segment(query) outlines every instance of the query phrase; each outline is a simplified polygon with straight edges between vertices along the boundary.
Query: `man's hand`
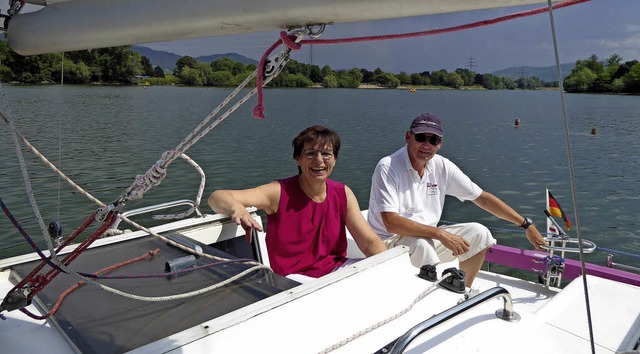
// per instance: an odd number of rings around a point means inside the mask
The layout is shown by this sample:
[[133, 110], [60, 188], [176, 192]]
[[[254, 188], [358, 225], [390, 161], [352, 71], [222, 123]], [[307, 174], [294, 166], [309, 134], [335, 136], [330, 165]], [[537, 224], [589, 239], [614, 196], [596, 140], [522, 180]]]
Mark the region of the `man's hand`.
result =
[[469, 248], [469, 243], [461, 237], [457, 235], [452, 234], [444, 230], [440, 229], [441, 233], [438, 239], [443, 245], [452, 251], [453, 256], [458, 256], [468, 252]]
[[531, 225], [525, 230], [526, 236], [529, 241], [534, 247], [537, 250], [542, 250], [542, 246], [546, 246], [547, 244], [543, 237], [533, 224]]

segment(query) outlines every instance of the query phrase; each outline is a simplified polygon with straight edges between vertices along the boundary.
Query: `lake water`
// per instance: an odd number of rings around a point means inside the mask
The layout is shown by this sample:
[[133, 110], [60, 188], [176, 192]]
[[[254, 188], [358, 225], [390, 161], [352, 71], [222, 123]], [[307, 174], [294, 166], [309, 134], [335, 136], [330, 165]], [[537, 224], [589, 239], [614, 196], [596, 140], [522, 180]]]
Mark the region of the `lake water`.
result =
[[[208, 174], [202, 210], [209, 213], [205, 198], [213, 189], [249, 187], [298, 173], [292, 157], [291, 140], [299, 131], [313, 124], [327, 125], [340, 133], [343, 145], [332, 178], [347, 184], [353, 189], [362, 208], [367, 208], [371, 172], [380, 158], [393, 152], [404, 144], [404, 134], [413, 117], [425, 111], [435, 112], [443, 119], [445, 135], [441, 154], [455, 162], [481, 187], [501, 198], [522, 214], [531, 217], [543, 228], [544, 191], [547, 186], [575, 223], [559, 93], [555, 91], [481, 91], [429, 90], [412, 93], [402, 90], [298, 89], [267, 89], [265, 93], [266, 120], [254, 120], [250, 112], [256, 100], [251, 100], [187, 152]], [[4, 86], [10, 112], [22, 134], [77, 183], [103, 202], [111, 202], [129, 186], [136, 174], [142, 174], [167, 150], [174, 148], [231, 90], [218, 88], [71, 86]], [[640, 96], [567, 94], [566, 98], [576, 185], [581, 235], [602, 247], [640, 255]], [[65, 184], [27, 152], [27, 167], [44, 220], [61, 219], [67, 235], [96, 208]], [[42, 235], [33, 219], [9, 131], [4, 124], [0, 140], [0, 196], [33, 238], [40, 240]], [[168, 168], [168, 177], [140, 201], [130, 203], [129, 208], [184, 198], [194, 199], [199, 182], [198, 173], [179, 158]], [[522, 233], [511, 231], [517, 228], [469, 204], [449, 198], [443, 219], [450, 221], [479, 221], [492, 228], [499, 243], [516, 247], [530, 247]], [[0, 257], [26, 252], [28, 248], [5, 216], [0, 214]], [[634, 256], [616, 255], [617, 261], [640, 267], [640, 260]], [[597, 252], [586, 259], [603, 265], [607, 252]], [[589, 135], [592, 126], [598, 127], [598, 135]], [[516, 128], [513, 123], [518, 116], [523, 124]], [[575, 226], [569, 233], [575, 237]]]

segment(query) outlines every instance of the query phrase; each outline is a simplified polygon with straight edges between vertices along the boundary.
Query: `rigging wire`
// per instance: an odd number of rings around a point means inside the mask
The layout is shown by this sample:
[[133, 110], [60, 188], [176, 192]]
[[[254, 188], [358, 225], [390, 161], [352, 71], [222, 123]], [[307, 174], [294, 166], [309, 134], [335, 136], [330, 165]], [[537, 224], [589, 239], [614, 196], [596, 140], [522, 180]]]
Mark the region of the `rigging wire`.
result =
[[595, 354], [595, 345], [590, 306], [586, 269], [584, 257], [583, 246], [578, 208], [576, 187], [575, 182], [574, 165], [569, 133], [568, 122], [566, 110], [566, 103], [564, 97], [563, 79], [558, 51], [558, 46], [554, 20], [552, 0], [547, 0], [549, 11], [550, 24], [556, 65], [559, 89], [563, 122], [569, 169], [569, 173], [573, 206], [576, 223], [576, 233], [578, 240], [578, 244], [584, 291], [588, 327], [591, 347], [591, 351]]
[[[32, 146], [18, 131], [9, 114], [8, 101], [0, 81], [0, 95], [3, 100], [6, 115], [0, 111], [0, 115], [10, 127], [12, 137], [21, 168], [29, 200], [39, 225], [50, 254], [50, 259], [56, 267], [47, 274], [55, 277], [61, 270], [85, 282], [117, 295], [133, 299], [145, 301], [166, 301], [196, 296], [221, 287], [254, 271], [269, 268], [261, 264], [253, 262], [246, 262], [254, 266], [224, 281], [202, 289], [182, 294], [160, 297], [147, 297], [126, 293], [96, 282], [67, 267], [70, 262], [60, 260], [51, 240], [34, 196], [20, 144], [20, 139], [48, 165], [62, 177], [62, 172], [51, 163]], [[173, 150], [165, 152], [160, 160], [148, 170], [146, 174], [137, 176], [135, 181], [117, 201], [107, 206], [87, 193], [85, 195], [102, 207], [97, 212], [103, 214], [109, 225], [114, 219], [114, 212], [119, 213], [119, 209], [127, 200], [142, 198], [143, 194], [154, 186], [159, 184], [166, 174], [166, 167], [233, 112], [242, 104], [257, 92], [257, 87], [252, 90], [203, 131], [196, 134], [203, 127], [247, 84], [262, 70], [257, 69], [240, 85]], [[184, 246], [160, 235], [136, 223], [124, 216], [120, 215], [122, 219], [128, 223], [185, 251], [201, 256], [217, 259], [221, 258], [206, 254]], [[278, 75], [281, 69], [288, 61], [290, 49], [286, 47], [278, 57], [282, 59], [274, 72], [263, 81], [261, 76], [258, 81], [261, 85], [265, 85]], [[74, 258], [91, 244], [99, 235], [95, 234], [81, 244], [74, 252]], [[77, 185], [65, 176], [66, 180], [74, 186], [81, 190]], [[297, 39], [301, 39], [304, 33], [300, 33]], [[43, 287], [39, 286], [37, 291]]]
[[[283, 42], [286, 47], [280, 57], [283, 61], [277, 69], [281, 69], [287, 62], [289, 52], [300, 48], [301, 43], [314, 44], [345, 43], [350, 42], [406, 38], [431, 35], [498, 23], [517, 18], [549, 11], [551, 16], [551, 9], [564, 7], [588, 1], [589, 0], [570, 0], [554, 5], [549, 0], [549, 9], [543, 8], [526, 11], [498, 18], [450, 28], [396, 35], [364, 37], [356, 39], [301, 41], [302, 35], [294, 36], [281, 32], [281, 41], [276, 42], [265, 54], [261, 60], [261, 65], [222, 103], [172, 151], [167, 151], [158, 162], [143, 175], [138, 176], [136, 180], [122, 197], [123, 201], [141, 198], [144, 193], [159, 183], [166, 174], [167, 166], [216, 126], [250, 97], [257, 92], [259, 103], [254, 109], [254, 116], [263, 118], [262, 87], [277, 75], [279, 71], [263, 80], [264, 65], [268, 54]], [[239, 91], [256, 75], [258, 83], [254, 89], [204, 130], [196, 135], [197, 131], [205, 126]], [[52, 255], [54, 262], [58, 261], [57, 257], [46, 234], [44, 225], [31, 192], [29, 192], [30, 200]], [[128, 219], [123, 217], [125, 221], [154, 236], [164, 238], [139, 225]], [[9, 123], [14, 134], [14, 141], [19, 151], [19, 143], [16, 136], [17, 131], [9, 118]], [[23, 177], [28, 185], [28, 176], [23, 168]], [[71, 271], [72, 275], [82, 276], [78, 273]], [[193, 250], [187, 248], [186, 250], [194, 254]], [[554, 46], [555, 44], [555, 30], [554, 32]], [[104, 204], [96, 200], [99, 205]], [[3, 116], [6, 122], [8, 117]], [[30, 183], [27, 189], [30, 190]]]
[[[61, 112], [61, 106], [65, 100], [60, 99], [61, 97], [59, 99], [56, 106], [57, 108], [56, 112], [58, 116], [59, 120], [59, 132], [58, 137], [59, 141], [58, 152], [58, 168], [61, 169], [62, 157], [62, 147], [63, 125], [63, 121]], [[58, 175], [57, 198], [57, 210], [56, 217], [59, 221], [60, 218], [61, 198], [61, 189], [62, 179], [60, 175]], [[64, 51], [61, 54], [61, 67], [60, 90], [60, 97], [65, 95], [62, 90], [64, 78]]]

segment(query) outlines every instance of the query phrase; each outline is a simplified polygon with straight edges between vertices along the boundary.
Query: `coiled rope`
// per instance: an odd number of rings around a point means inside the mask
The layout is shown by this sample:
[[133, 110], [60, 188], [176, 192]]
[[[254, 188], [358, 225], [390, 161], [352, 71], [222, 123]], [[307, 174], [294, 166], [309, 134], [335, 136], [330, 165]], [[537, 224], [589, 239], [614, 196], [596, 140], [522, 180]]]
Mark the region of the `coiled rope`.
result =
[[448, 273], [435, 281], [434, 283], [417, 295], [409, 305], [397, 313], [382, 320], [375, 324], [357, 332], [346, 338], [319, 352], [320, 353], [328, 353], [335, 350], [360, 337], [392, 321], [398, 318], [408, 312], [421, 300], [432, 291], [444, 280], [452, 275], [452, 273]]

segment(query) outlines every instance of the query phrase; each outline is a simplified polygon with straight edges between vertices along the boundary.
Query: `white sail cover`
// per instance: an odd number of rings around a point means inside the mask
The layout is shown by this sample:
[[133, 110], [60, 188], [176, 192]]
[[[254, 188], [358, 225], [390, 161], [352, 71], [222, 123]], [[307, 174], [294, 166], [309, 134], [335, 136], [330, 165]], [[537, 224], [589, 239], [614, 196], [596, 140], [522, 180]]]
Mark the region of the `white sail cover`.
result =
[[546, 2], [542, 0], [404, 0], [400, 1], [380, 0], [299, 0], [295, 1], [275, 0], [133, 0], [31, 0], [26, 2], [44, 6], [36, 11], [15, 15], [8, 23], [7, 37], [13, 50], [23, 55], [48, 53], [203, 37], [275, 30], [313, 24], [355, 22], [499, 7], [515, 6]]

